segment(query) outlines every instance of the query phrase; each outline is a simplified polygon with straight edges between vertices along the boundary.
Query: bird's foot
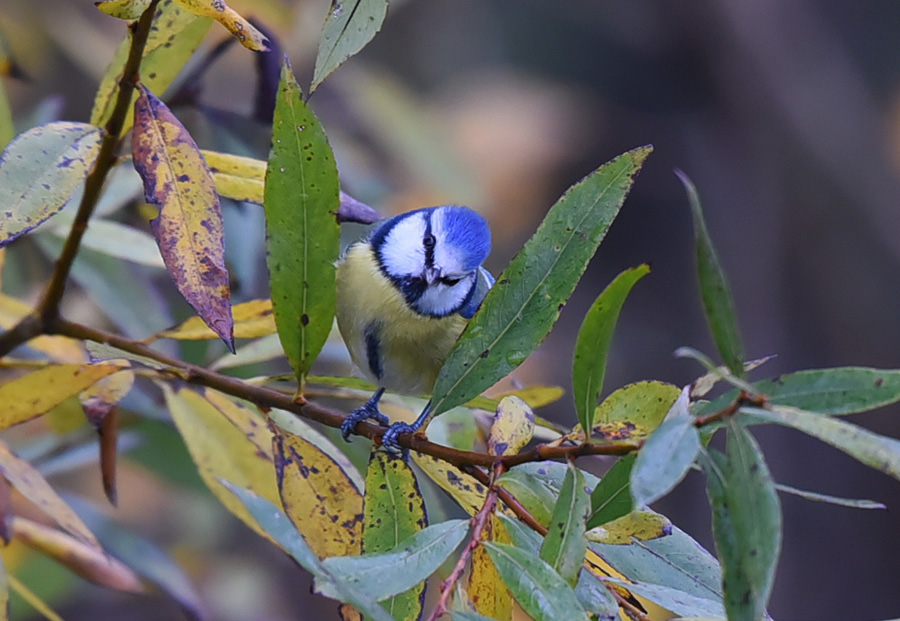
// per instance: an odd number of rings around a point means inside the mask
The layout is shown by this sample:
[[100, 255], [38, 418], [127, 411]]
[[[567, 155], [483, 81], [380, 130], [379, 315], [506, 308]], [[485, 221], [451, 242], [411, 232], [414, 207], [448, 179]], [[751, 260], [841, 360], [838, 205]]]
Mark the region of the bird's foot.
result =
[[386, 426], [390, 422], [389, 418], [378, 409], [378, 402], [373, 398], [349, 414], [342, 423], [341, 428], [341, 433], [344, 440], [349, 442], [349, 437], [359, 422], [369, 419], [373, 419]]
[[400, 446], [397, 441], [399, 436], [404, 433], [413, 433], [417, 431], [421, 425], [414, 424], [410, 424], [403, 422], [398, 422], [391, 425], [382, 437], [381, 441], [386, 450], [395, 453], [399, 453], [403, 455], [404, 459], [408, 456], [408, 450]]

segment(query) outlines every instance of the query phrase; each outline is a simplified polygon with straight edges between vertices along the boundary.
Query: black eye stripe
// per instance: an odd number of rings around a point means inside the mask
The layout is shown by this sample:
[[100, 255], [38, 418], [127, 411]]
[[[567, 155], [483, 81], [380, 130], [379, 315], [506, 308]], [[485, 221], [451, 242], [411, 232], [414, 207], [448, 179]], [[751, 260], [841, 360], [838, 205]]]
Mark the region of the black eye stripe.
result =
[[460, 282], [463, 278], [452, 278], [444, 277], [440, 279], [441, 280], [439, 281], [448, 286], [453, 286]]

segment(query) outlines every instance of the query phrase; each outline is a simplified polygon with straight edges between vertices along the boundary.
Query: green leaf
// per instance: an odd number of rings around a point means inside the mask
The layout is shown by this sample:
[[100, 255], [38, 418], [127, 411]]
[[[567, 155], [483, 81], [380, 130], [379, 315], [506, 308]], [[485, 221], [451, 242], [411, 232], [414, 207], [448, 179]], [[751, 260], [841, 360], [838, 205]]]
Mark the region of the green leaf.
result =
[[588, 619], [587, 614], [576, 597], [574, 590], [553, 568], [538, 556], [527, 551], [510, 545], [490, 542], [483, 543], [502, 578], [516, 600], [527, 613], [537, 621], [548, 621]]
[[586, 488], [583, 473], [570, 461], [566, 476], [550, 520], [550, 526], [540, 550], [540, 557], [555, 569], [564, 580], [574, 587], [577, 583], [579, 572], [583, 564], [587, 546], [584, 534], [586, 518], [590, 508], [590, 498]]
[[[466, 537], [469, 525], [469, 520], [450, 520], [429, 527], [414, 534], [391, 552], [358, 556], [343, 556], [327, 558], [321, 563], [331, 574], [339, 578], [342, 585], [373, 599], [382, 600], [410, 589], [436, 571]], [[331, 597], [336, 596], [333, 583], [325, 582], [321, 584], [317, 581], [316, 585], [319, 592]]]
[[[144, 49], [141, 65], [141, 84], [152, 92], [164, 93], [172, 83], [205, 37], [212, 23], [209, 19], [201, 18], [181, 9], [171, 0], [161, 0]], [[91, 124], [104, 127], [111, 115], [123, 75], [124, 68], [131, 44], [131, 29], [118, 47], [97, 89], [91, 115]], [[133, 122], [133, 112], [131, 104], [122, 131], [123, 136], [131, 127]], [[132, 105], [137, 97], [136, 91], [132, 96]]]
[[12, 141], [0, 157], [0, 248], [33, 229], [61, 210], [76, 189], [88, 175], [98, 156], [103, 133], [101, 129], [90, 124], [67, 122], [53, 122], [29, 130]]
[[589, 550], [598, 555], [628, 580], [663, 585], [706, 599], [721, 599], [721, 571], [715, 558], [688, 535], [673, 525], [669, 535], [645, 541], [636, 540], [628, 545], [597, 543], [589, 542]]
[[12, 113], [9, 101], [2, 78], [0, 78], [0, 150], [4, 149], [15, 136], [15, 128], [13, 121]]
[[735, 376], [744, 377], [744, 354], [734, 304], [725, 273], [720, 263], [705, 222], [698, 194], [692, 182], [682, 171], [675, 171], [685, 188], [692, 210], [696, 239], [696, 248], [701, 296], [707, 320], [715, 343], [724, 362]]
[[541, 477], [518, 467], [514, 467], [497, 479], [497, 485], [509, 491], [535, 519], [539, 523], [545, 526], [549, 525], [551, 517], [558, 495], [558, 489], [554, 489]]
[[637, 582], [625, 581], [615, 578], [608, 578], [608, 582], [619, 585], [640, 596], [649, 600], [681, 617], [695, 617], [719, 619], [725, 619], [725, 610], [721, 601], [699, 597], [667, 586]]
[[619, 618], [619, 609], [617, 601], [609, 589], [590, 571], [583, 571], [579, 576], [575, 590], [576, 596], [587, 611], [593, 613], [602, 621], [612, 621]]
[[595, 409], [594, 424], [627, 422], [634, 426], [635, 430], [647, 435], [661, 423], [682, 392], [677, 386], [659, 381], [642, 381], [626, 385], [612, 393]]
[[579, 421], [586, 432], [592, 428], [594, 413], [602, 388], [605, 374], [607, 356], [618, 317], [627, 296], [636, 282], [651, 271], [648, 265], [642, 265], [623, 272], [600, 294], [590, 308], [583, 321], [577, 339], [573, 362], [573, 396]]
[[539, 555], [543, 539], [541, 535], [517, 519], [502, 513], [496, 515], [507, 532], [513, 545], [533, 553]]
[[331, 329], [335, 310], [335, 264], [339, 254], [339, 229], [335, 216], [339, 203], [339, 181], [333, 153], [321, 125], [304, 101], [287, 59], [284, 59], [273, 120], [273, 140], [266, 173], [265, 200], [267, 243], [267, 259], [274, 312], [279, 336], [288, 359], [302, 387], [303, 379], [323, 346]]
[[630, 513], [634, 508], [629, 485], [631, 473], [637, 454], [632, 454], [621, 457], [600, 481], [591, 494], [591, 510], [586, 527], [589, 529], [597, 527]]
[[375, 621], [393, 621], [391, 616], [372, 598], [359, 590], [347, 586], [328, 569], [312, 551], [287, 517], [276, 505], [261, 497], [224, 479], [220, 479], [220, 483], [234, 495], [243, 504], [254, 519], [294, 560], [316, 578], [318, 587], [328, 584], [329, 590], [335, 594], [335, 598], [351, 604], [361, 612]]
[[900, 441], [892, 438], [880, 435], [839, 419], [791, 407], [775, 405], [768, 410], [753, 408], [741, 408], [741, 412], [747, 412], [761, 419], [794, 428], [831, 445], [853, 457], [868, 466], [900, 480]]
[[776, 491], [760, 449], [750, 434], [739, 422], [732, 418], [728, 424], [727, 455], [711, 449], [703, 462], [707, 477], [707, 490], [713, 510], [713, 531], [717, 551], [722, 564], [724, 599], [729, 621], [754, 621], [763, 617], [772, 587], [781, 543], [781, 511]]
[[[395, 548], [404, 540], [425, 528], [427, 524], [424, 501], [419, 490], [413, 471], [401, 455], [381, 450], [372, 450], [365, 482], [364, 516], [362, 549], [364, 554], [374, 554], [387, 552]], [[426, 584], [423, 580], [411, 589], [390, 598], [383, 605], [394, 619], [418, 619], [421, 614]]]
[[648, 146], [630, 151], [605, 164], [566, 192], [550, 210], [537, 231], [499, 277], [441, 369], [433, 393], [433, 414], [437, 415], [476, 396], [517, 367], [546, 337], [623, 203], [635, 177], [652, 148]]
[[451, 612], [451, 617], [452, 621], [492, 621], [494, 620], [474, 612], [455, 610]]
[[664, 496], [684, 477], [692, 465], [701, 445], [699, 433], [694, 424], [694, 419], [687, 410], [687, 395], [685, 394], [672, 407], [676, 414], [663, 422], [646, 441], [637, 456], [630, 476], [630, 490], [635, 507], [644, 507]]
[[775, 484], [775, 489], [780, 492], [795, 495], [810, 501], [819, 502], [852, 508], [861, 509], [886, 509], [887, 507], [882, 503], [865, 499], [851, 499], [808, 491], [781, 484]]
[[319, 85], [335, 70], [348, 59], [363, 49], [381, 28], [387, 13], [388, 5], [387, 0], [332, 0], [331, 7], [322, 29], [310, 91], [314, 92]]

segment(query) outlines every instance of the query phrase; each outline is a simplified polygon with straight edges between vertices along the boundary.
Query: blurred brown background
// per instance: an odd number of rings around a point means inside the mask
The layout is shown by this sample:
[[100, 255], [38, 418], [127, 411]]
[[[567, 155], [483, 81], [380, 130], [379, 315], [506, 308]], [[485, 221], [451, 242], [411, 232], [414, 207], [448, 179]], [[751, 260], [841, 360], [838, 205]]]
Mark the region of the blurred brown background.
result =
[[[655, 147], [625, 206], [550, 339], [516, 374], [518, 381], [568, 384], [571, 352], [579, 323], [590, 302], [620, 270], [649, 261], [653, 272], [636, 287], [623, 312], [607, 374], [607, 391], [632, 381], [652, 378], [684, 385], [698, 374], [697, 364], [671, 356], [681, 344], [713, 352], [700, 309], [694, 276], [690, 210], [673, 168], [683, 169], [697, 185], [718, 250], [731, 279], [749, 358], [778, 354], [755, 377], [808, 368], [848, 365], [900, 368], [900, 35], [900, 5], [895, 1], [734, 0], [677, 2], [658, 0], [573, 0], [568, 2], [435, 0], [393, 3], [383, 30], [363, 52], [334, 74], [311, 99], [335, 148], [346, 190], [386, 212], [445, 202], [466, 203], [489, 216], [496, 242], [488, 265], [496, 274], [533, 230], [543, 213], [568, 186], [618, 153], [651, 142]], [[879, 619], [900, 616], [900, 519], [900, 483], [865, 468], [836, 451], [785, 429], [757, 429], [777, 481], [801, 488], [885, 502], [888, 511], [858, 511], [782, 496], [786, 534], [770, 613], [778, 619]], [[181, 473], [159, 484], [158, 511], [139, 520], [144, 532], [182, 560], [218, 619], [316, 618], [299, 600], [307, 578], [224, 514], [189, 474]], [[88, 0], [2, 0], [0, 30], [30, 81], [6, 81], [20, 131], [47, 115], [87, 121], [94, 89], [125, 26], [98, 13]], [[196, 98], [176, 111], [190, 124], [200, 145], [265, 156], [266, 129], [250, 120], [256, 77], [251, 53], [233, 46], [194, 86]], [[326, 1], [235, 0], [231, 6], [265, 24], [291, 57], [301, 84], [308, 83]], [[175, 612], [170, 603], [105, 594], [78, 582], [56, 601], [66, 618], [99, 618], [95, 602], [104, 601], [106, 618], [162, 618]], [[245, 206], [231, 258], [241, 282], [237, 298], [266, 296], [259, 213]], [[694, 475], [656, 507], [707, 546], [712, 546], [702, 477]], [[853, 419], [880, 433], [900, 437], [897, 406]], [[544, 414], [573, 423], [568, 401]], [[227, 35], [214, 27], [206, 51]], [[129, 493], [122, 493], [120, 513], [129, 514]], [[162, 328], [172, 320], [163, 315], [148, 322]]]

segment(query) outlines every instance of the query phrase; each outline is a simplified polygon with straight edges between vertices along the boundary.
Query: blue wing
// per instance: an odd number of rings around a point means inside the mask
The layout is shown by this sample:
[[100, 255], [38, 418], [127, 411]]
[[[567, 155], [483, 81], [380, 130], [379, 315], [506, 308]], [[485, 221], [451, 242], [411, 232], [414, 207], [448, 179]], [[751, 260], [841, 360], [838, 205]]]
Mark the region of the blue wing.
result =
[[480, 306], [487, 293], [493, 285], [495, 281], [492, 275], [482, 267], [479, 267], [478, 276], [473, 294], [460, 310], [458, 311], [461, 316], [467, 319], [472, 318]]

